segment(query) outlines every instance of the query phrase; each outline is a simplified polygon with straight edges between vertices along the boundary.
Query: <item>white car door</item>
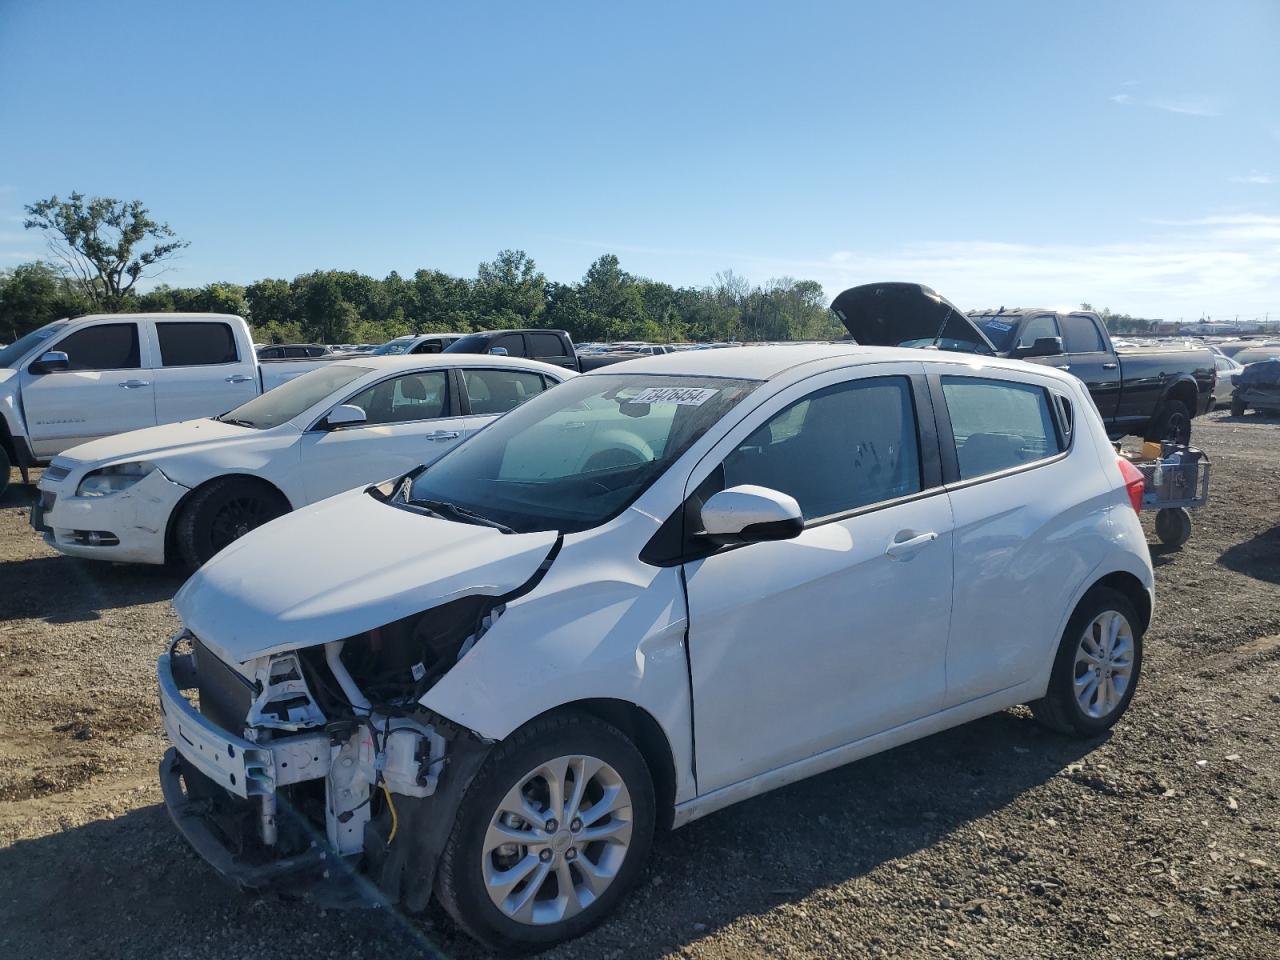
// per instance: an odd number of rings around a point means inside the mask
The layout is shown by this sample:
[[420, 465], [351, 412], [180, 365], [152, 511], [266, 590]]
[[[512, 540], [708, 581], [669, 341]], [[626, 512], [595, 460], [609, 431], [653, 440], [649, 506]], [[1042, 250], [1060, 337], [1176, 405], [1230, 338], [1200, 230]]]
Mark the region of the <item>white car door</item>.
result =
[[807, 526], [797, 539], [726, 548], [686, 564], [698, 791], [714, 790], [938, 711], [943, 701], [952, 584], [951, 511], [940, 477], [934, 426], [921, 364], [896, 363], [821, 374], [779, 395], [739, 425], [700, 464], [689, 483], [696, 503], [717, 489], [753, 483], [791, 494], [804, 510]]
[[955, 520], [955, 588], [948, 665], [948, 707], [1009, 688], [1034, 677], [1050, 660], [1075, 592], [1110, 549], [1107, 538], [1111, 486], [1090, 442], [1075, 445], [1051, 398], [1057, 385], [1027, 373], [995, 369], [977, 372], [958, 364], [934, 384], [944, 471]]
[[210, 320], [156, 320], [146, 322], [154, 333], [156, 358], [152, 372], [158, 423], [165, 423], [211, 416], [233, 409], [257, 395], [259, 391], [253, 357], [240, 357], [234, 332], [229, 323]]
[[[155, 399], [147, 347], [136, 321], [106, 321], [81, 326], [59, 338], [50, 338], [36, 358], [28, 362], [21, 372], [21, 395], [32, 448], [37, 457], [46, 458], [87, 440], [156, 425]], [[69, 361], [68, 369], [40, 372], [40, 357], [50, 352], [66, 353]]]
[[400, 475], [421, 464], [433, 461], [463, 438], [470, 419], [459, 414], [458, 401], [447, 370], [439, 369], [396, 375], [380, 381], [341, 402], [364, 409], [367, 419], [364, 423], [348, 425], [329, 430], [320, 425], [303, 435], [300, 460], [308, 501], [313, 502], [363, 484], [374, 483]]

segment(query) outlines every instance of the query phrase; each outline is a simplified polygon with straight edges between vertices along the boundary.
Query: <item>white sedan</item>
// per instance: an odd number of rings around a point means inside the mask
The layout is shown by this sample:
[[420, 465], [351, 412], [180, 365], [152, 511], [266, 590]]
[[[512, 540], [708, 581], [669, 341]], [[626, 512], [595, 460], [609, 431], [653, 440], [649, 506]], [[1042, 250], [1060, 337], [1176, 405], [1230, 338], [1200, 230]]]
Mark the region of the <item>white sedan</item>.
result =
[[31, 522], [49, 544], [65, 554], [107, 560], [160, 564], [175, 558], [194, 568], [246, 532], [288, 511], [361, 485], [381, 481], [433, 460], [500, 415], [575, 373], [536, 361], [493, 356], [435, 355], [398, 357], [362, 357], [330, 363], [215, 418], [192, 420], [128, 432], [78, 446], [55, 458], [41, 479]]

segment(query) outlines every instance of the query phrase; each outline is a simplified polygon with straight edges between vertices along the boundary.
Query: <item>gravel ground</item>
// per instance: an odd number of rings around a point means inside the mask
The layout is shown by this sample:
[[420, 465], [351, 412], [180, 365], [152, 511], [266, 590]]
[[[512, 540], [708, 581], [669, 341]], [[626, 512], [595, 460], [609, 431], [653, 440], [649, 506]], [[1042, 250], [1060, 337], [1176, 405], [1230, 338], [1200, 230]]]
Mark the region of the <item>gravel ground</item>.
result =
[[[1280, 957], [1280, 427], [1280, 422], [1215, 415], [1196, 425], [1196, 439], [1215, 459], [1214, 501], [1198, 513], [1192, 542], [1176, 553], [1153, 546], [1160, 598], [1142, 682], [1128, 717], [1105, 739], [1084, 744], [1044, 732], [1022, 708], [990, 717], [753, 800], [658, 839], [652, 866], [629, 903], [612, 922], [554, 955], [568, 957], [892, 956], [897, 957]], [[181, 578], [168, 570], [101, 566], [57, 557], [26, 527], [27, 490], [18, 487], [0, 501], [0, 956], [233, 957], [290, 957], [478, 957], [481, 953], [437, 914], [411, 919], [384, 911], [322, 912], [303, 904], [248, 898], [226, 887], [177, 837], [161, 805], [154, 771], [164, 745], [154, 695], [153, 662], [177, 622], [168, 603]]]

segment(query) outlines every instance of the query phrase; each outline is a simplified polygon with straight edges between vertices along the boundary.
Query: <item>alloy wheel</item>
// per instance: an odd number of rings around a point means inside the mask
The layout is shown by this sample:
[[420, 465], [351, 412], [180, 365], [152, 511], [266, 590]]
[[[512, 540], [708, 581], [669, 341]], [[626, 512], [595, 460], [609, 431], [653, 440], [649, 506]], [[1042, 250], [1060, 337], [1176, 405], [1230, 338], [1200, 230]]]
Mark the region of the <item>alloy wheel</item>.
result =
[[1078, 643], [1074, 666], [1074, 692], [1077, 703], [1084, 714], [1095, 719], [1105, 718], [1121, 704], [1129, 687], [1133, 672], [1135, 647], [1132, 628], [1126, 617], [1117, 611], [1103, 611], [1090, 622]]
[[482, 843], [482, 873], [486, 889], [495, 907], [517, 922], [533, 925], [557, 923], [580, 913], [601, 897], [619, 875], [630, 846], [633, 824], [632, 800], [625, 782], [613, 767], [599, 759], [583, 755], [570, 755], [551, 760], [526, 773], [513, 785], [495, 811]]

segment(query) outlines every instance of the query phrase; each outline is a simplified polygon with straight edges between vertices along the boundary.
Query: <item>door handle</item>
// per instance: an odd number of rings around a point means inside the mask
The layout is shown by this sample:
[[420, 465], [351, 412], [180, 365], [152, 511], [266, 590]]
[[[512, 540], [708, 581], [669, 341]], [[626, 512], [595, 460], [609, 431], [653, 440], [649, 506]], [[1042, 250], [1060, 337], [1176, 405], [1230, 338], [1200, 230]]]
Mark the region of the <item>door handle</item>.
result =
[[225, 378], [225, 382], [230, 383], [242, 383], [250, 381], [252, 377], [241, 374], [232, 375]]
[[1060, 370], [1069, 371], [1070, 369], [1070, 363], [1066, 364], [1050, 364]]
[[1110, 370], [1116, 369], [1118, 367], [1118, 363], [1114, 362], [1105, 362], [1101, 365], [1103, 369]]
[[148, 381], [143, 380], [131, 379], [119, 383], [118, 386], [125, 389], [131, 389], [145, 387], [150, 385]]
[[432, 441], [438, 441], [457, 438], [461, 435], [459, 431], [436, 431], [425, 435], [425, 439]]
[[916, 534], [908, 530], [899, 532], [895, 538], [885, 550], [885, 554], [892, 559], [908, 559], [921, 549], [939, 538], [937, 532], [931, 531], [920, 534]]

